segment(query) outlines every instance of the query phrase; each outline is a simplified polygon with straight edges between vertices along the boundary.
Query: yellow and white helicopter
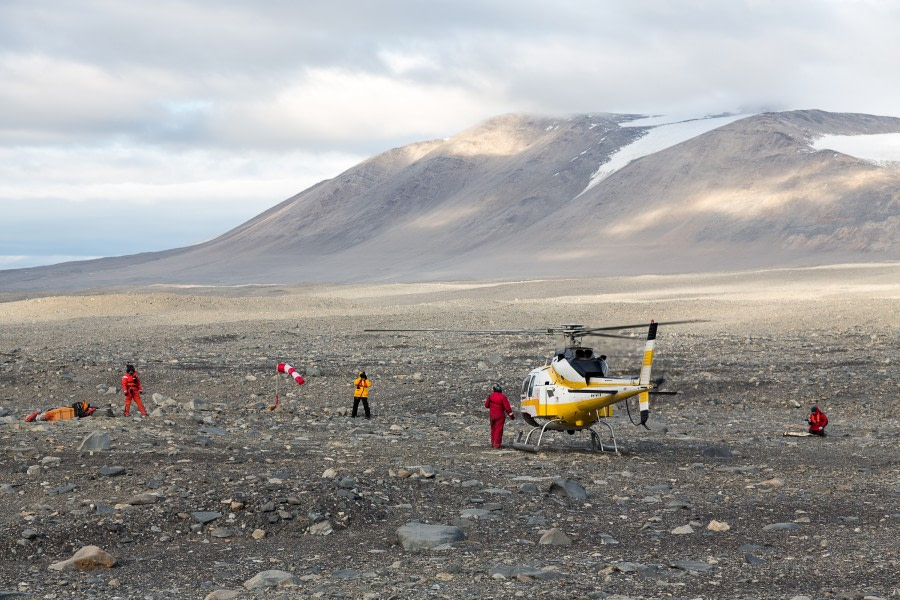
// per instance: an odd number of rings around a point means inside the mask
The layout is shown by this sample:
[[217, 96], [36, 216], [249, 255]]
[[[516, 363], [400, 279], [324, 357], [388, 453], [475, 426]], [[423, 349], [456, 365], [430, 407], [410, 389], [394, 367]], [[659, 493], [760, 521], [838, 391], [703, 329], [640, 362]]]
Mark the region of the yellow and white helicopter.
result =
[[[433, 332], [511, 334], [562, 334], [565, 338], [565, 347], [556, 351], [547, 365], [531, 370], [523, 381], [520, 398], [520, 413], [526, 423], [533, 428], [523, 437], [521, 430], [512, 446], [517, 449], [537, 452], [547, 431], [564, 431], [572, 435], [577, 431], [587, 430], [591, 436], [591, 447], [602, 451], [606, 449], [599, 434], [592, 427], [600, 422], [609, 429], [613, 449], [618, 453], [618, 448], [612, 427], [604, 419], [612, 416], [614, 404], [625, 401], [635, 396], [639, 397], [640, 421], [633, 424], [646, 426], [649, 415], [649, 395], [654, 394], [673, 394], [655, 389], [662, 380], [651, 381], [651, 369], [654, 357], [657, 326], [699, 322], [693, 320], [600, 327], [588, 327], [578, 324], [569, 324], [554, 328], [529, 330], [365, 329], [369, 332]], [[593, 348], [581, 346], [581, 339], [588, 336], [623, 338], [632, 337], [608, 332], [645, 327], [648, 331], [639, 374], [628, 377], [609, 377], [606, 356], [595, 354]], [[631, 418], [630, 409], [626, 401], [626, 407]]]

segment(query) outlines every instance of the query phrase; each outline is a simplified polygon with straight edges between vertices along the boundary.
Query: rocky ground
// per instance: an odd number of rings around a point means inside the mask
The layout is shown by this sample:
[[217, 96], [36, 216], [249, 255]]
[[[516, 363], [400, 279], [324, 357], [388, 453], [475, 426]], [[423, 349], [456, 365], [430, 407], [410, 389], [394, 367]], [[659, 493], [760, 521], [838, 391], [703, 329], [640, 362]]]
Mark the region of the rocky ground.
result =
[[[0, 598], [575, 598], [898, 598], [900, 473], [897, 351], [900, 329], [900, 265], [874, 265], [707, 276], [444, 285], [152, 289], [29, 299], [8, 294], [0, 305], [0, 573]], [[677, 396], [655, 396], [650, 431], [632, 426], [623, 405], [612, 420], [621, 453], [591, 453], [585, 437], [555, 434], [539, 454], [490, 449], [484, 399], [493, 380], [503, 383], [515, 405], [521, 378], [561, 343], [554, 337], [366, 333], [364, 328], [537, 328], [575, 322], [601, 326], [650, 320], [705, 319], [704, 323], [660, 328], [655, 369]], [[123, 418], [118, 382], [126, 360], [138, 366], [151, 416]], [[633, 340], [600, 340], [615, 374], [639, 371], [642, 331]], [[411, 522], [455, 527], [461, 538], [431, 549], [404, 548]], [[85, 399], [102, 410], [80, 421], [24, 423], [29, 412], [69, 404]], [[373, 420], [350, 419], [351, 381], [361, 368], [373, 379]], [[820, 405], [832, 421], [827, 439], [784, 437], [784, 431], [802, 431], [810, 404]], [[115, 566], [83, 570], [62, 562], [89, 545], [108, 553]], [[306, 375], [302, 388], [283, 375], [278, 382], [281, 409], [273, 411], [278, 362], [288, 362]], [[80, 449], [90, 434], [108, 436], [108, 449]], [[507, 426], [507, 441], [526, 426], [519, 420]]]

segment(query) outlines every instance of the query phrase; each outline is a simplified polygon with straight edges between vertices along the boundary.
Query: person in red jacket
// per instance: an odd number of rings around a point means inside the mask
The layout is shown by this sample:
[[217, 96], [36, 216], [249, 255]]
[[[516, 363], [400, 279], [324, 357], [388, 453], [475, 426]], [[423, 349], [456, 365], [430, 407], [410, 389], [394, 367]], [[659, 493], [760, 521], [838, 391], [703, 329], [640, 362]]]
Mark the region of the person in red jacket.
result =
[[506, 416], [508, 415], [511, 420], [515, 418], [507, 397], [502, 392], [502, 387], [498, 384], [494, 384], [492, 393], [487, 398], [484, 406], [489, 409], [489, 414], [491, 430], [491, 441], [493, 448], [500, 448], [502, 443], [502, 439]]
[[821, 412], [817, 406], [812, 406], [810, 416], [807, 421], [809, 425], [809, 433], [820, 436], [825, 436], [825, 432], [824, 429], [828, 423], [828, 417], [822, 412]]
[[136, 403], [141, 415], [148, 416], [145, 408], [141, 401], [140, 394], [143, 390], [140, 380], [134, 366], [130, 364], [126, 364], [126, 372], [122, 378], [122, 388], [125, 395], [125, 401], [124, 416], [129, 417], [132, 400]]

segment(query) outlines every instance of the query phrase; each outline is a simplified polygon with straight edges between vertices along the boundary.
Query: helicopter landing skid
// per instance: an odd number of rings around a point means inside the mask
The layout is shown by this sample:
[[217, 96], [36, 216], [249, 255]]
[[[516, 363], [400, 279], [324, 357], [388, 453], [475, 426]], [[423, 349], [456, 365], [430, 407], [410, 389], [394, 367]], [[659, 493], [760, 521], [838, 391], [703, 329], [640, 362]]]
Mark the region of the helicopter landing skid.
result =
[[[511, 447], [518, 450], [532, 452], [538, 452], [545, 433], [548, 429], [559, 431], [563, 430], [571, 432], [576, 431], [572, 429], [559, 427], [555, 424], [563, 422], [559, 419], [555, 419], [538, 426], [533, 427], [523, 439], [523, 432], [519, 431], [515, 441], [511, 443]], [[591, 439], [591, 450], [604, 452], [608, 449], [604, 446], [601, 436], [591, 427], [583, 427], [590, 433]], [[612, 441], [612, 448], [618, 456], [619, 453], [613, 429], [610, 424], [603, 421], [598, 421], [609, 429], [610, 434]], [[532, 435], [540, 429], [536, 443], [530, 443]]]

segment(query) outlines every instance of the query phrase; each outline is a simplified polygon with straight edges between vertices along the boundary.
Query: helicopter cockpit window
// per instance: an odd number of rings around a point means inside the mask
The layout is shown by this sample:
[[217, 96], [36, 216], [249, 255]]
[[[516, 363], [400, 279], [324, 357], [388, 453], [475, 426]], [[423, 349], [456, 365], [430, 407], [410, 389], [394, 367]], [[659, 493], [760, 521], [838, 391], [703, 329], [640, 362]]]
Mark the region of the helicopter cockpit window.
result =
[[533, 392], [535, 378], [534, 374], [525, 380], [523, 388], [523, 392], [526, 396], [530, 398], [532, 396]]

